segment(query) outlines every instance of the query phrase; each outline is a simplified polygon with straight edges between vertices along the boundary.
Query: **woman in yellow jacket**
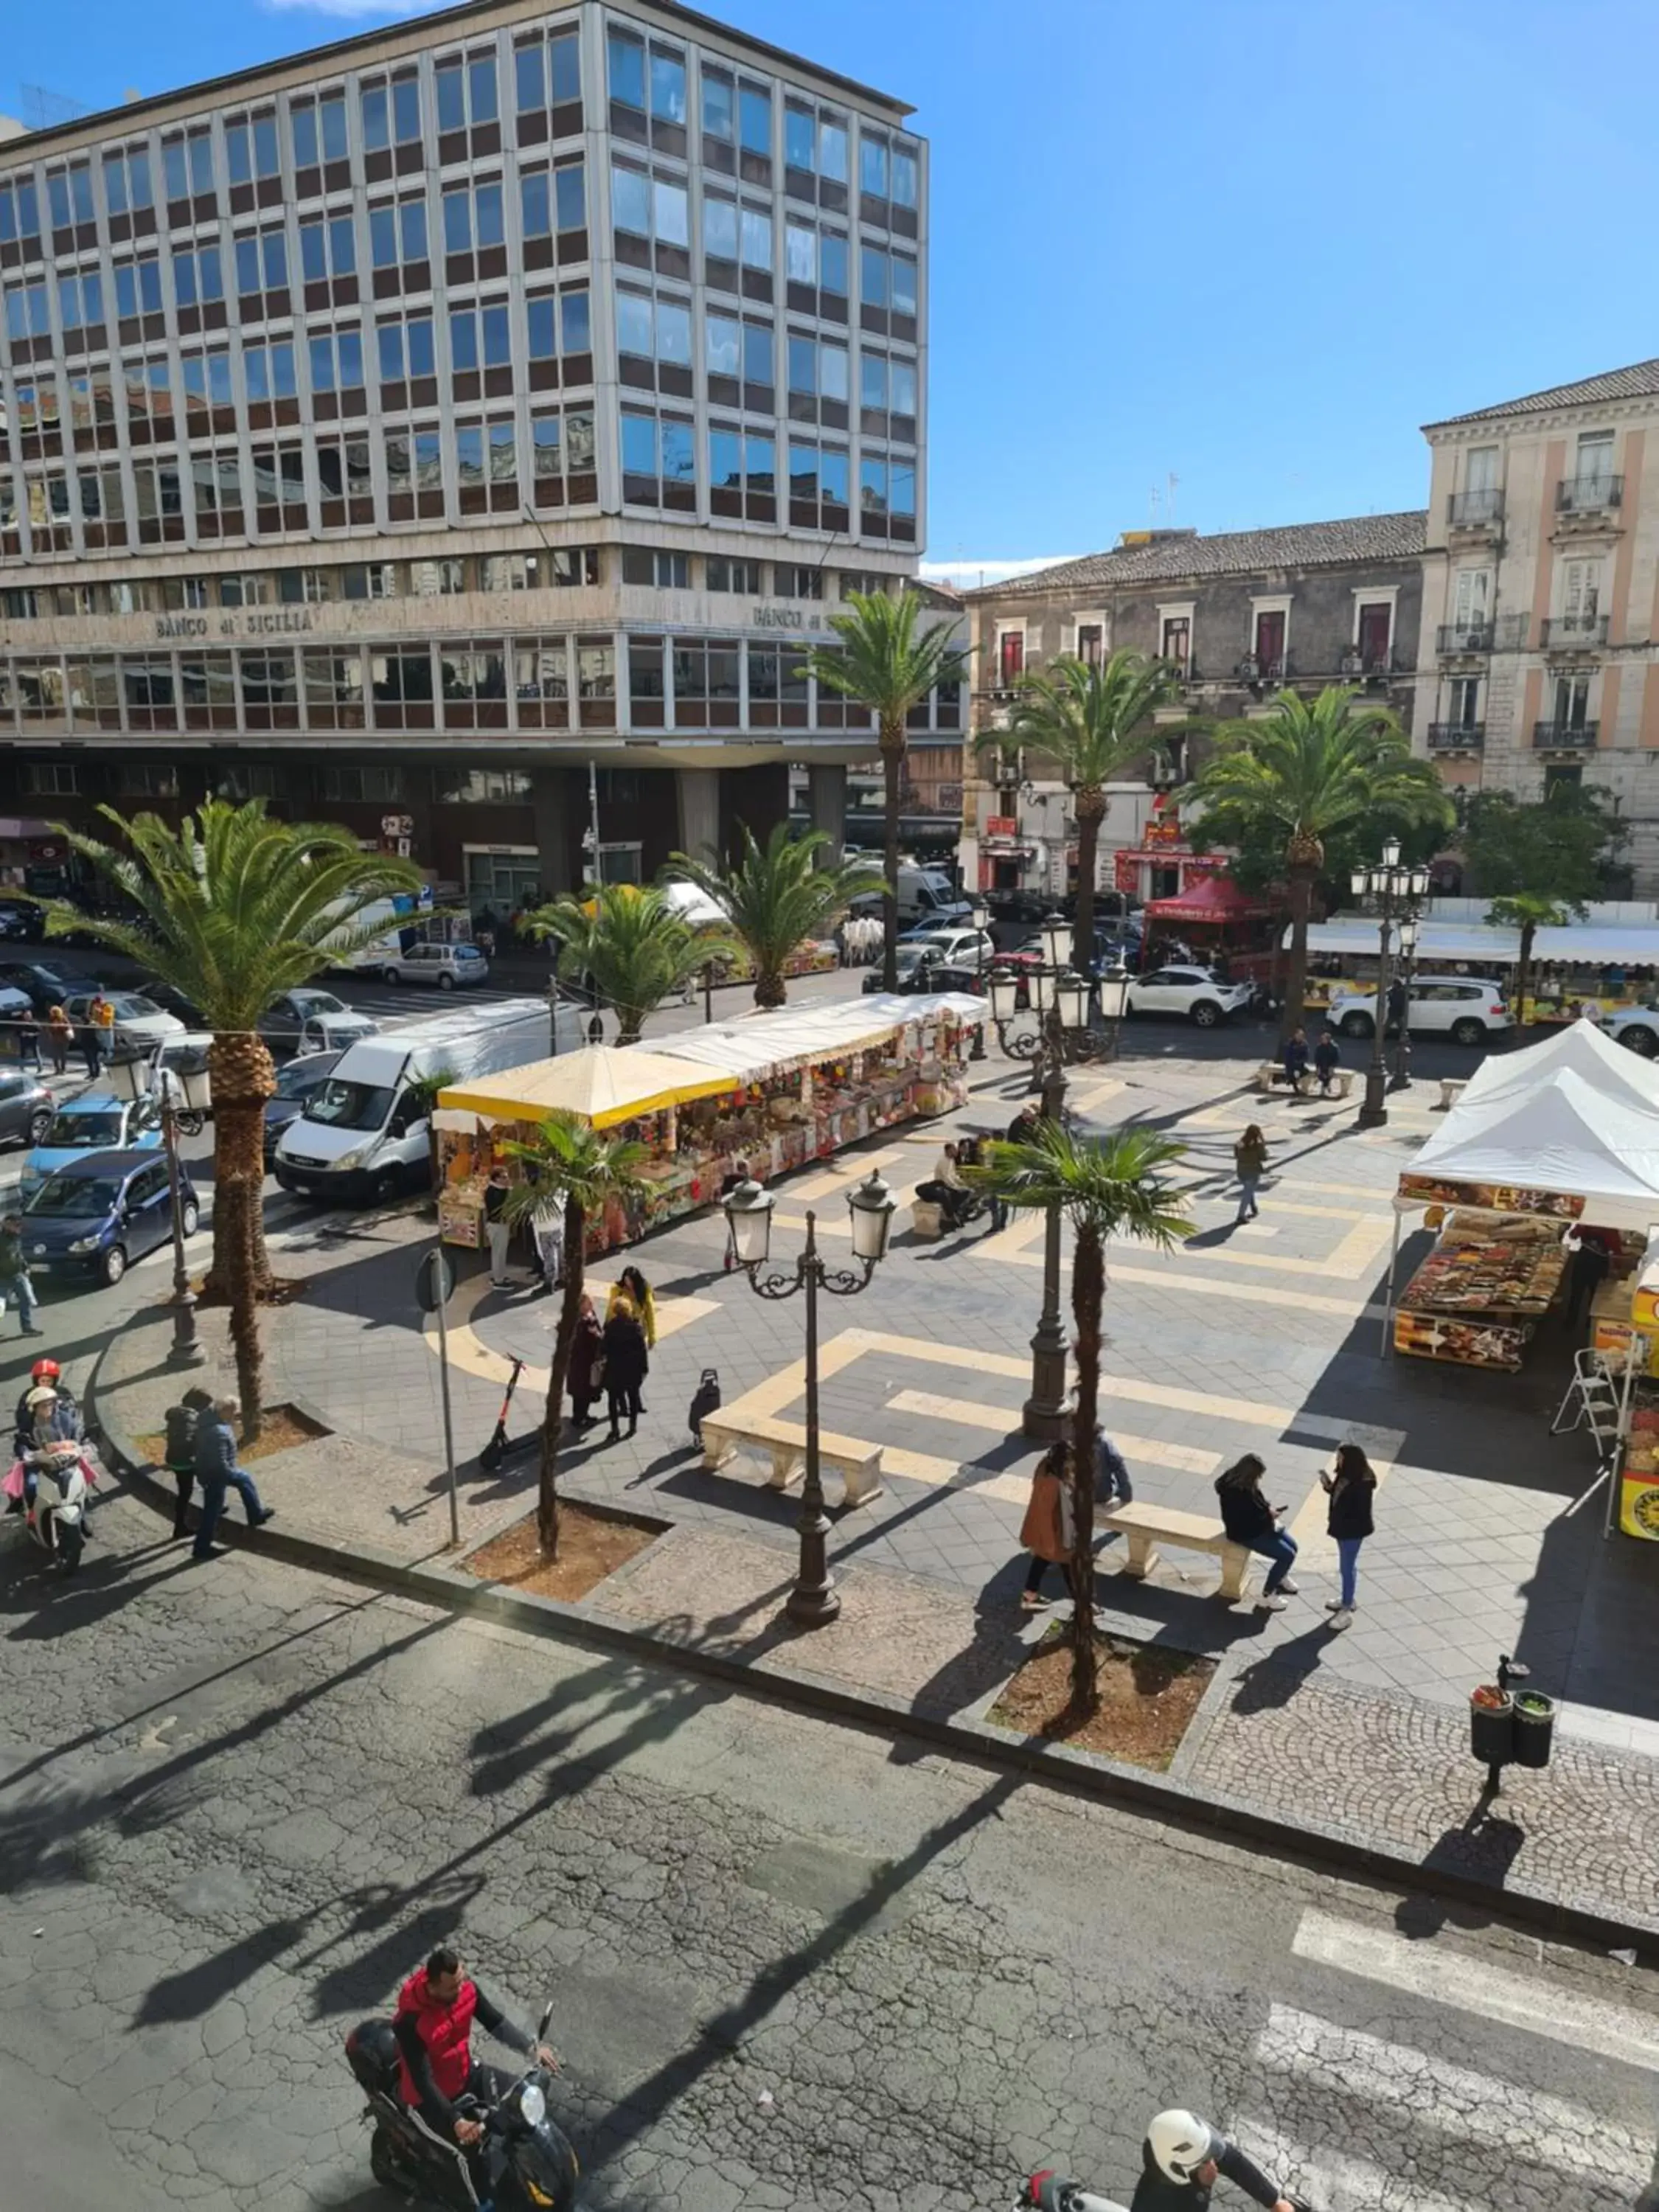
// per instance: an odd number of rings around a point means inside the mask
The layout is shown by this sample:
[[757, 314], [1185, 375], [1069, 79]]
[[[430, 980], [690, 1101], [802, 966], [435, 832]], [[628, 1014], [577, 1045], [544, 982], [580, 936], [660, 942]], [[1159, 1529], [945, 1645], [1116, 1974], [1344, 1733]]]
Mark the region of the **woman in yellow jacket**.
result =
[[630, 1301], [643, 1331], [647, 1349], [654, 1348], [658, 1336], [657, 1318], [653, 1292], [641, 1271], [635, 1266], [630, 1265], [623, 1270], [609, 1295], [605, 1316], [607, 1322], [616, 1315], [619, 1301], [626, 1299]]

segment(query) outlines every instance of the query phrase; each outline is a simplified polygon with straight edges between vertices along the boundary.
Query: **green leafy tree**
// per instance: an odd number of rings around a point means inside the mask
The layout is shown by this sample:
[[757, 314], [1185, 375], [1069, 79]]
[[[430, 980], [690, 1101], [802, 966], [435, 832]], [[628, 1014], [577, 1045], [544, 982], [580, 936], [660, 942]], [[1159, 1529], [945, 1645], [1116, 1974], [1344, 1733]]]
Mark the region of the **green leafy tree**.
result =
[[405, 1085], [405, 1094], [416, 1109], [416, 1117], [427, 1122], [430, 1182], [435, 1206], [440, 1193], [437, 1151], [437, 1132], [434, 1120], [441, 1092], [457, 1083], [457, 1072], [447, 1065], [432, 1073], [411, 1078]]
[[99, 810], [123, 841], [112, 845], [64, 826], [59, 833], [136, 910], [130, 920], [91, 919], [60, 902], [48, 908], [48, 934], [82, 929], [174, 987], [200, 1007], [214, 1036], [209, 1062], [214, 1107], [214, 1255], [208, 1288], [228, 1302], [245, 1437], [260, 1433], [263, 1377], [257, 1302], [273, 1287], [262, 1226], [264, 1103], [276, 1091], [274, 1066], [255, 1024], [277, 994], [306, 983], [331, 962], [371, 945], [386, 932], [384, 915], [365, 922], [364, 913], [394, 895], [417, 890], [422, 878], [411, 863], [362, 850], [352, 833], [337, 826], [272, 820], [260, 799], [240, 805], [210, 799], [175, 829], [149, 812], [127, 820], [107, 806]]
[[851, 593], [848, 612], [830, 617], [839, 647], [817, 648], [809, 656], [809, 665], [819, 684], [866, 707], [876, 715], [884, 788], [884, 926], [883, 982], [888, 992], [896, 988], [897, 898], [899, 822], [908, 716], [938, 686], [962, 681], [969, 664], [969, 654], [952, 642], [950, 619], [919, 629], [919, 616], [931, 611], [921, 593], [906, 589], [895, 595]]
[[1281, 1030], [1286, 1036], [1302, 1020], [1312, 889], [1325, 868], [1327, 839], [1367, 828], [1380, 836], [1393, 826], [1450, 829], [1453, 812], [1430, 763], [1412, 757], [1407, 738], [1390, 709], [1357, 704], [1353, 690], [1332, 686], [1310, 702], [1292, 692], [1279, 695], [1271, 715], [1224, 726], [1216, 750], [1181, 795], [1182, 804], [1201, 807], [1204, 835], [1211, 844], [1242, 848], [1276, 843], [1282, 854], [1292, 927]]
[[1537, 930], [1583, 917], [1589, 900], [1607, 890], [1617, 848], [1626, 833], [1600, 791], [1575, 785], [1558, 786], [1539, 801], [1525, 802], [1504, 791], [1474, 793], [1467, 803], [1460, 841], [1467, 865], [1479, 890], [1492, 901], [1486, 919], [1521, 933], [1516, 989], [1517, 1019], [1522, 1019], [1530, 989], [1532, 958]]
[[1077, 1137], [1062, 1126], [1045, 1120], [1025, 1142], [993, 1141], [985, 1149], [984, 1165], [969, 1170], [969, 1179], [1018, 1208], [1057, 1209], [1070, 1219], [1075, 1234], [1071, 1285], [1078, 1384], [1069, 1452], [1073, 1515], [1073, 1552], [1068, 1573], [1073, 1595], [1073, 1711], [1079, 1720], [1094, 1713], [1098, 1705], [1092, 1553], [1095, 1462], [1107, 1243], [1124, 1237], [1168, 1251], [1193, 1232], [1168, 1171], [1185, 1156], [1185, 1145], [1149, 1127], [1128, 1125], [1098, 1138]]
[[1063, 656], [1045, 671], [1024, 677], [1006, 726], [981, 734], [975, 745], [981, 755], [1022, 748], [1052, 759], [1072, 794], [1078, 826], [1078, 878], [1073, 960], [1079, 974], [1086, 971], [1094, 957], [1093, 916], [1099, 837], [1107, 805], [1104, 786], [1156, 747], [1149, 721], [1155, 710], [1180, 697], [1180, 674], [1169, 664], [1123, 647], [1100, 665]]
[[627, 1045], [639, 1041], [646, 1017], [664, 1000], [682, 993], [708, 961], [731, 957], [736, 949], [731, 939], [696, 930], [666, 902], [659, 889], [620, 884], [589, 889], [582, 897], [567, 896], [532, 912], [527, 920], [533, 934], [556, 942], [558, 972], [569, 981], [589, 975], [600, 996], [618, 1015], [618, 1043]]
[[556, 1481], [566, 1385], [585, 1287], [585, 1244], [587, 1222], [601, 1216], [607, 1200], [636, 1194], [647, 1154], [645, 1146], [595, 1129], [575, 1115], [559, 1112], [538, 1123], [530, 1139], [506, 1140], [501, 1150], [524, 1164], [526, 1177], [509, 1191], [503, 1210], [505, 1218], [514, 1224], [531, 1219], [548, 1201], [550, 1194], [562, 1192], [564, 1229], [564, 1288], [556, 1334], [545, 1412], [541, 1432], [538, 1515], [538, 1546], [544, 1559], [556, 1559], [560, 1529], [560, 1504]]
[[807, 940], [826, 935], [853, 899], [881, 889], [881, 873], [860, 861], [819, 860], [832, 841], [823, 830], [798, 836], [782, 821], [761, 847], [745, 824], [738, 824], [742, 848], [735, 865], [722, 870], [678, 852], [671, 855], [668, 877], [693, 884], [722, 910], [731, 935], [746, 949], [754, 969], [754, 1002], [758, 1008], [775, 1008], [787, 1003], [786, 967], [792, 954]]

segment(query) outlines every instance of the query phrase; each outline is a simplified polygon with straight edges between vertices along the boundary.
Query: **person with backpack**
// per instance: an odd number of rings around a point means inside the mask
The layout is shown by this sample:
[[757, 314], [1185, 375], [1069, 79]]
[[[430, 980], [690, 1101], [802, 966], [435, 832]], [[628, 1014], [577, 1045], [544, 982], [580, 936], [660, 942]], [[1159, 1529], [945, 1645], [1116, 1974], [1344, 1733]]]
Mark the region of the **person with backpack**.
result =
[[1229, 1540], [1272, 1560], [1257, 1607], [1258, 1611], [1277, 1612], [1285, 1609], [1285, 1596], [1297, 1594], [1297, 1586], [1287, 1579], [1299, 1547], [1279, 1522], [1283, 1508], [1269, 1505], [1260, 1487], [1266, 1465], [1258, 1455], [1248, 1452], [1217, 1478], [1214, 1487], [1219, 1501], [1224, 1530]]
[[185, 1391], [180, 1402], [167, 1410], [165, 1416], [165, 1462], [175, 1482], [176, 1503], [173, 1529], [173, 1540], [181, 1540], [187, 1533], [187, 1515], [195, 1486], [197, 1429], [201, 1415], [211, 1408], [213, 1402], [210, 1394], [197, 1386]]

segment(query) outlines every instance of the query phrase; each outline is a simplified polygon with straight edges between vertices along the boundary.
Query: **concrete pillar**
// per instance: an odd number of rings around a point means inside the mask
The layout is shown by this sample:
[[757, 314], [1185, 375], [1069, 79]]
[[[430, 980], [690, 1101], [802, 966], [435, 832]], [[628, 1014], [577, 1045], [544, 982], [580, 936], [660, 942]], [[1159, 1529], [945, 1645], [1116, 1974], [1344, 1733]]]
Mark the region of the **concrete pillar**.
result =
[[812, 829], [828, 833], [832, 842], [823, 856], [833, 862], [841, 859], [844, 847], [847, 822], [847, 769], [844, 764], [811, 764], [808, 768], [810, 817]]
[[573, 875], [571, 824], [569, 805], [569, 772], [561, 766], [534, 769], [532, 772], [532, 790], [535, 842], [538, 849], [542, 890], [548, 897], [580, 887]]
[[729, 858], [738, 847], [738, 823], [745, 824], [759, 844], [764, 845], [776, 823], [788, 819], [788, 775], [786, 763], [779, 761], [720, 770], [720, 830], [724, 854]]
[[678, 848], [694, 860], [717, 866], [720, 858], [720, 772], [714, 769], [679, 769], [675, 771], [678, 815]]

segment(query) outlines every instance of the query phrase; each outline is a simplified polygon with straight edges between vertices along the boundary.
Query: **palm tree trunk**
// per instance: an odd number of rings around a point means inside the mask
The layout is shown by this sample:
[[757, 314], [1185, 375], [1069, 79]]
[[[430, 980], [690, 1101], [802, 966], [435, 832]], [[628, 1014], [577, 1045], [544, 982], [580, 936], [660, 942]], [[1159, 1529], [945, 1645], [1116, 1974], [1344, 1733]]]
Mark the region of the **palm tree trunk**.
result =
[[754, 1006], [759, 1010], [774, 1010], [787, 1004], [787, 981], [781, 968], [770, 969], [757, 964], [753, 994]]
[[1087, 975], [1094, 958], [1093, 916], [1099, 836], [1104, 809], [1103, 795], [1097, 786], [1081, 787], [1075, 796], [1079, 836], [1078, 887], [1076, 896], [1072, 963], [1079, 975]]
[[903, 721], [884, 720], [879, 735], [884, 780], [884, 863], [883, 988], [890, 994], [897, 986], [896, 945], [901, 775], [905, 748], [905, 735]]
[[258, 1322], [258, 1299], [272, 1285], [263, 1236], [264, 1103], [275, 1091], [274, 1069], [265, 1047], [256, 1035], [224, 1033], [216, 1037], [209, 1058], [215, 1105], [215, 1261], [209, 1286], [224, 1297], [230, 1309], [230, 1331], [236, 1363], [243, 1437], [251, 1441], [259, 1435], [263, 1412], [263, 1358]]
[[1073, 1541], [1068, 1576], [1073, 1593], [1073, 1711], [1079, 1720], [1092, 1715], [1099, 1705], [1094, 1606], [1093, 1523], [1095, 1448], [1104, 1285], [1103, 1249], [1098, 1229], [1085, 1222], [1078, 1226], [1073, 1264], [1072, 1299], [1076, 1335], [1077, 1385], [1072, 1456]]
[[1279, 1036], [1283, 1044], [1304, 1020], [1303, 1000], [1305, 994], [1311, 893], [1317, 869], [1306, 864], [1293, 864], [1287, 868], [1291, 921], [1291, 939], [1286, 969]]
[[1516, 973], [1515, 1021], [1517, 1030], [1524, 1030], [1526, 1004], [1529, 986], [1532, 954], [1535, 939], [1535, 924], [1527, 921], [1522, 926]]
[[563, 1424], [562, 1406], [572, 1347], [579, 1321], [585, 1282], [585, 1209], [579, 1200], [567, 1195], [565, 1212], [564, 1291], [555, 1339], [552, 1365], [541, 1437], [538, 1508], [538, 1543], [544, 1559], [556, 1559], [559, 1536], [560, 1504], [556, 1486], [557, 1459]]

